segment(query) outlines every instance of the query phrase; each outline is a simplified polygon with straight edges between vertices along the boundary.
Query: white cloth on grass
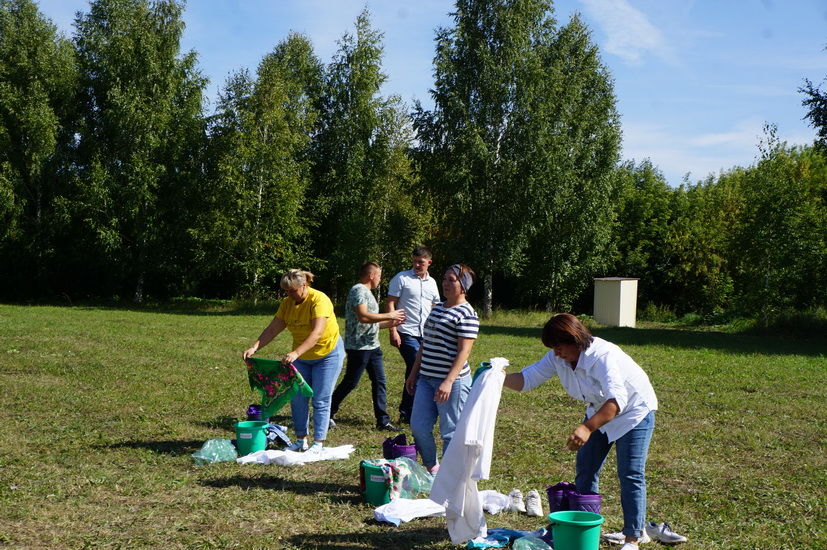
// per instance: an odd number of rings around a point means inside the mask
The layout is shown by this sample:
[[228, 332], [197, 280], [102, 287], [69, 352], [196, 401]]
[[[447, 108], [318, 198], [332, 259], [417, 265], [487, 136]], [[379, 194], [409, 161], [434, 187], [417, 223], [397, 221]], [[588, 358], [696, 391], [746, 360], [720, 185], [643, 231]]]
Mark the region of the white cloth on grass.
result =
[[483, 510], [488, 513], [494, 515], [507, 508], [509, 503], [509, 499], [507, 495], [494, 490], [482, 490], [478, 492], [482, 505]]
[[347, 459], [355, 449], [352, 444], [335, 447], [323, 447], [320, 453], [310, 452], [303, 452], [275, 450], [268, 450], [258, 451], [239, 458], [235, 461], [240, 464], [263, 464], [267, 465], [272, 464], [287, 466], [298, 465], [325, 460], [334, 460]]
[[492, 455], [496, 415], [501, 396], [505, 373], [502, 365], [496, 365], [483, 372], [474, 383], [465, 404], [450, 445], [445, 452], [433, 484], [429, 499], [445, 507], [449, 534], [453, 544], [461, 544], [468, 540], [487, 535], [487, 527], [483, 513], [482, 501], [477, 486], [477, 481], [489, 478]]
[[374, 518], [379, 521], [391, 523], [397, 526], [403, 522], [407, 522], [420, 517], [445, 516], [445, 508], [428, 499], [416, 499], [398, 498], [392, 500], [388, 503], [377, 507], [374, 511]]

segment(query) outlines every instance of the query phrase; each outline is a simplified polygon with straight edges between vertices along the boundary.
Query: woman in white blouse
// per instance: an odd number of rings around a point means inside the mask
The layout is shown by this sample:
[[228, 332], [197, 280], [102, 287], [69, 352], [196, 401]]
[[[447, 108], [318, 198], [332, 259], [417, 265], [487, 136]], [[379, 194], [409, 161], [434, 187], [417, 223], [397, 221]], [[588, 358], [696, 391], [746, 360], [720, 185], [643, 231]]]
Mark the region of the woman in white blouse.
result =
[[570, 396], [587, 403], [585, 420], [576, 426], [567, 439], [566, 446], [577, 453], [575, 485], [579, 493], [598, 493], [598, 476], [612, 445], [616, 445], [617, 465], [624, 519], [623, 536], [625, 543], [621, 550], [636, 550], [639, 539], [644, 537], [646, 498], [645, 468], [648, 450], [655, 423], [655, 411], [658, 406], [656, 395], [645, 372], [616, 345], [596, 337], [574, 316], [569, 314], [556, 314], [543, 326], [542, 341], [551, 351], [538, 361], [519, 372], [506, 375], [504, 386], [519, 391], [528, 391], [556, 375]]

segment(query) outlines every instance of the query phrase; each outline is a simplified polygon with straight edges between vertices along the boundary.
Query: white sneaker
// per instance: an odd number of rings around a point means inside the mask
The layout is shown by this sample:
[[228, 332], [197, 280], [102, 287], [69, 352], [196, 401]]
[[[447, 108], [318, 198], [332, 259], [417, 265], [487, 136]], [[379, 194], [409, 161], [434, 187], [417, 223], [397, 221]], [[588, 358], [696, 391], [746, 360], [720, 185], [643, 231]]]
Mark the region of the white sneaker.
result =
[[532, 489], [527, 493], [526, 500], [526, 512], [528, 516], [540, 517], [544, 515], [543, 514], [542, 501], [538, 492], [538, 491]]
[[[602, 534], [602, 538], [611, 544], [622, 545], [626, 545], [625, 540], [626, 536], [621, 532], [616, 532], [612, 533], [606, 533]], [[647, 534], [645, 528], [642, 536], [638, 540], [638, 544], [645, 544], [651, 542], [651, 538]]]
[[285, 450], [299, 452], [308, 451], [308, 446], [307, 439], [297, 439], [295, 442], [285, 448]]
[[524, 501], [522, 492], [518, 489], [515, 488], [510, 491], [509, 495], [509, 504], [507, 509], [510, 511], [516, 511], [525, 513], [526, 509]]
[[305, 447], [306, 451], [305, 452], [306, 455], [318, 455], [322, 454], [323, 450], [323, 442], [314, 442], [309, 448]]
[[674, 532], [668, 523], [662, 523], [648, 522], [646, 525], [646, 533], [653, 539], [664, 544], [674, 544], [687, 542], [687, 538]]

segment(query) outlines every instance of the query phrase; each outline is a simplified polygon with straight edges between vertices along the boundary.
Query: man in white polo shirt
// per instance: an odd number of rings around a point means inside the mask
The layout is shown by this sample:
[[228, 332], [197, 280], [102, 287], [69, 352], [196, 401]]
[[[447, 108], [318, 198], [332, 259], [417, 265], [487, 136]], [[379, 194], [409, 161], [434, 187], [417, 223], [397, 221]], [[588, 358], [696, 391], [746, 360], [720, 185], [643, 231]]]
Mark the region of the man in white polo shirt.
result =
[[[405, 313], [405, 321], [399, 326], [389, 328], [390, 343], [399, 350], [406, 365], [405, 381], [409, 376], [422, 341], [424, 323], [431, 311], [433, 305], [439, 301], [438, 287], [434, 279], [429, 276], [428, 270], [432, 262], [432, 252], [427, 246], [417, 246], [412, 253], [412, 269], [396, 274], [389, 284], [387, 303], [388, 313], [401, 308]], [[414, 396], [408, 394], [403, 384], [402, 395], [399, 407], [400, 423], [409, 423]]]

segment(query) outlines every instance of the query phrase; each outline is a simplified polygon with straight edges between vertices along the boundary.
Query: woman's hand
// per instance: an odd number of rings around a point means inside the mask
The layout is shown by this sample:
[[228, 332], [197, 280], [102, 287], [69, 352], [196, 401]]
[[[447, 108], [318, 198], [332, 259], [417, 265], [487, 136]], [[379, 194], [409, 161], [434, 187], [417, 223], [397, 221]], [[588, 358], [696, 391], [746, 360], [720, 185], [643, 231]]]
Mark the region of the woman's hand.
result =
[[254, 345], [249, 348], [243, 352], [243, 360], [245, 364], [249, 365], [249, 358], [253, 356], [258, 350], [258, 346], [254, 344]]
[[584, 424], [579, 424], [567, 439], [566, 446], [570, 451], [577, 451], [587, 442], [591, 434], [591, 430]]
[[415, 391], [416, 383], [416, 376], [412, 375], [407, 378], [405, 384], [405, 388], [408, 394], [414, 395]]
[[284, 355], [282, 359], [282, 363], [285, 364], [291, 364], [296, 360], [298, 359], [299, 355], [295, 351], [291, 351]]
[[437, 389], [434, 395], [434, 401], [438, 403], [443, 403], [447, 401], [450, 396], [453, 385], [453, 381], [445, 379], [440, 385]]

